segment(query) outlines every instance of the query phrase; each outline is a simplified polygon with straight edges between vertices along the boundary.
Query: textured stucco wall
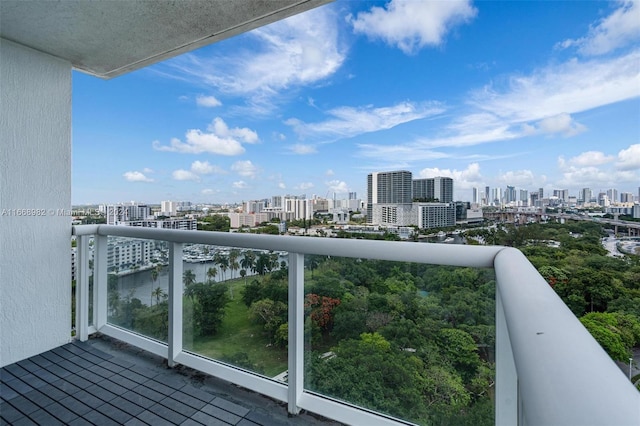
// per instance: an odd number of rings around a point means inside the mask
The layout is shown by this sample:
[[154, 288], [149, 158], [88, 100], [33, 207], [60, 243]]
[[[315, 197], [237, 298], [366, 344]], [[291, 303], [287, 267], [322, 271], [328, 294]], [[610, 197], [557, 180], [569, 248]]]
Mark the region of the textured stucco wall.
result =
[[[70, 210], [71, 182], [71, 64], [67, 62], [4, 40], [0, 40], [0, 367], [61, 345], [70, 340], [71, 302], [70, 238], [71, 217], [57, 214], [58, 209]], [[44, 214], [35, 217], [22, 209], [32, 209], [31, 214]]]

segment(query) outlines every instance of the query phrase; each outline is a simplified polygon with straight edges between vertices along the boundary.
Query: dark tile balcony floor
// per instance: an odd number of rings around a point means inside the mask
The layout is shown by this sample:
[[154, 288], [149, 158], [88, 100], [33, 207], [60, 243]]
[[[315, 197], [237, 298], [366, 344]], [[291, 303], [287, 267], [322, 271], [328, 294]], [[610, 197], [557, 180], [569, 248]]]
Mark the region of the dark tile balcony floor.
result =
[[338, 425], [338, 423], [305, 413], [289, 417], [285, 404], [183, 366], [168, 368], [165, 360], [105, 336], [100, 336], [85, 342], [74, 342], [0, 369], [0, 416], [2, 425], [154, 425], [236, 425], [240, 426], [305, 425]]

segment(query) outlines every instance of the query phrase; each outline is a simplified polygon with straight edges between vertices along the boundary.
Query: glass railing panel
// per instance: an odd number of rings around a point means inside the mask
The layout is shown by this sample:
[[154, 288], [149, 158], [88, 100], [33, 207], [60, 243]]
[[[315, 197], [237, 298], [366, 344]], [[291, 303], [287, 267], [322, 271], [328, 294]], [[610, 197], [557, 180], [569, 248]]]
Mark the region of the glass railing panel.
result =
[[109, 236], [107, 246], [108, 296], [107, 307], [107, 322], [126, 329], [166, 343], [168, 339], [168, 287], [169, 283], [168, 274], [168, 244], [162, 241], [134, 238], [117, 237]]
[[331, 397], [352, 404], [420, 424], [494, 425], [494, 401], [495, 284], [493, 269], [457, 268], [431, 265], [307, 255], [305, 262], [305, 390]]
[[185, 244], [183, 251], [183, 280], [184, 290], [183, 313], [183, 346], [185, 350], [276, 380], [286, 377], [287, 366], [286, 334], [288, 285], [287, 253], [197, 244]]

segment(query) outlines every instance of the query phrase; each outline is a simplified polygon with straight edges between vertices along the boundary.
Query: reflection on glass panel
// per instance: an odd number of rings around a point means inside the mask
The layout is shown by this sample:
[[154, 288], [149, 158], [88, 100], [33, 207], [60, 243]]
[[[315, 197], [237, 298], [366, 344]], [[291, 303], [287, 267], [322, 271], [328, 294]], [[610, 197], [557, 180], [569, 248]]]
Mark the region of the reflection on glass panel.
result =
[[133, 238], [117, 237], [109, 237], [107, 255], [108, 285], [108, 322], [127, 329], [167, 343], [168, 330], [168, 246], [166, 242]]
[[287, 262], [286, 253], [273, 252], [194, 244], [184, 246], [183, 262], [184, 270], [183, 274], [184, 294], [183, 315], [184, 319], [183, 344], [186, 350], [242, 368], [275, 379], [286, 376], [287, 362], [286, 344], [287, 340]]
[[420, 424], [460, 424], [487, 425], [494, 424], [494, 393], [495, 290], [493, 270], [437, 266], [408, 263], [315, 256], [305, 256], [305, 389]]

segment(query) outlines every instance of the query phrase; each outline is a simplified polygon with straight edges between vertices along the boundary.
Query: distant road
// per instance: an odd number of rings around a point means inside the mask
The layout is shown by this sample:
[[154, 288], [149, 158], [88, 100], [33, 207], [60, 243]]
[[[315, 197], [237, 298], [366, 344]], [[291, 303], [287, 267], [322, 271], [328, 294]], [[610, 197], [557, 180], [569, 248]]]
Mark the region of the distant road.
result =
[[603, 223], [636, 229], [640, 229], [640, 222], [626, 221], [595, 217], [586, 216], [574, 214], [557, 213], [553, 214], [547, 214], [551, 217], [556, 217], [574, 220], [590, 221], [594, 221], [599, 223]]

